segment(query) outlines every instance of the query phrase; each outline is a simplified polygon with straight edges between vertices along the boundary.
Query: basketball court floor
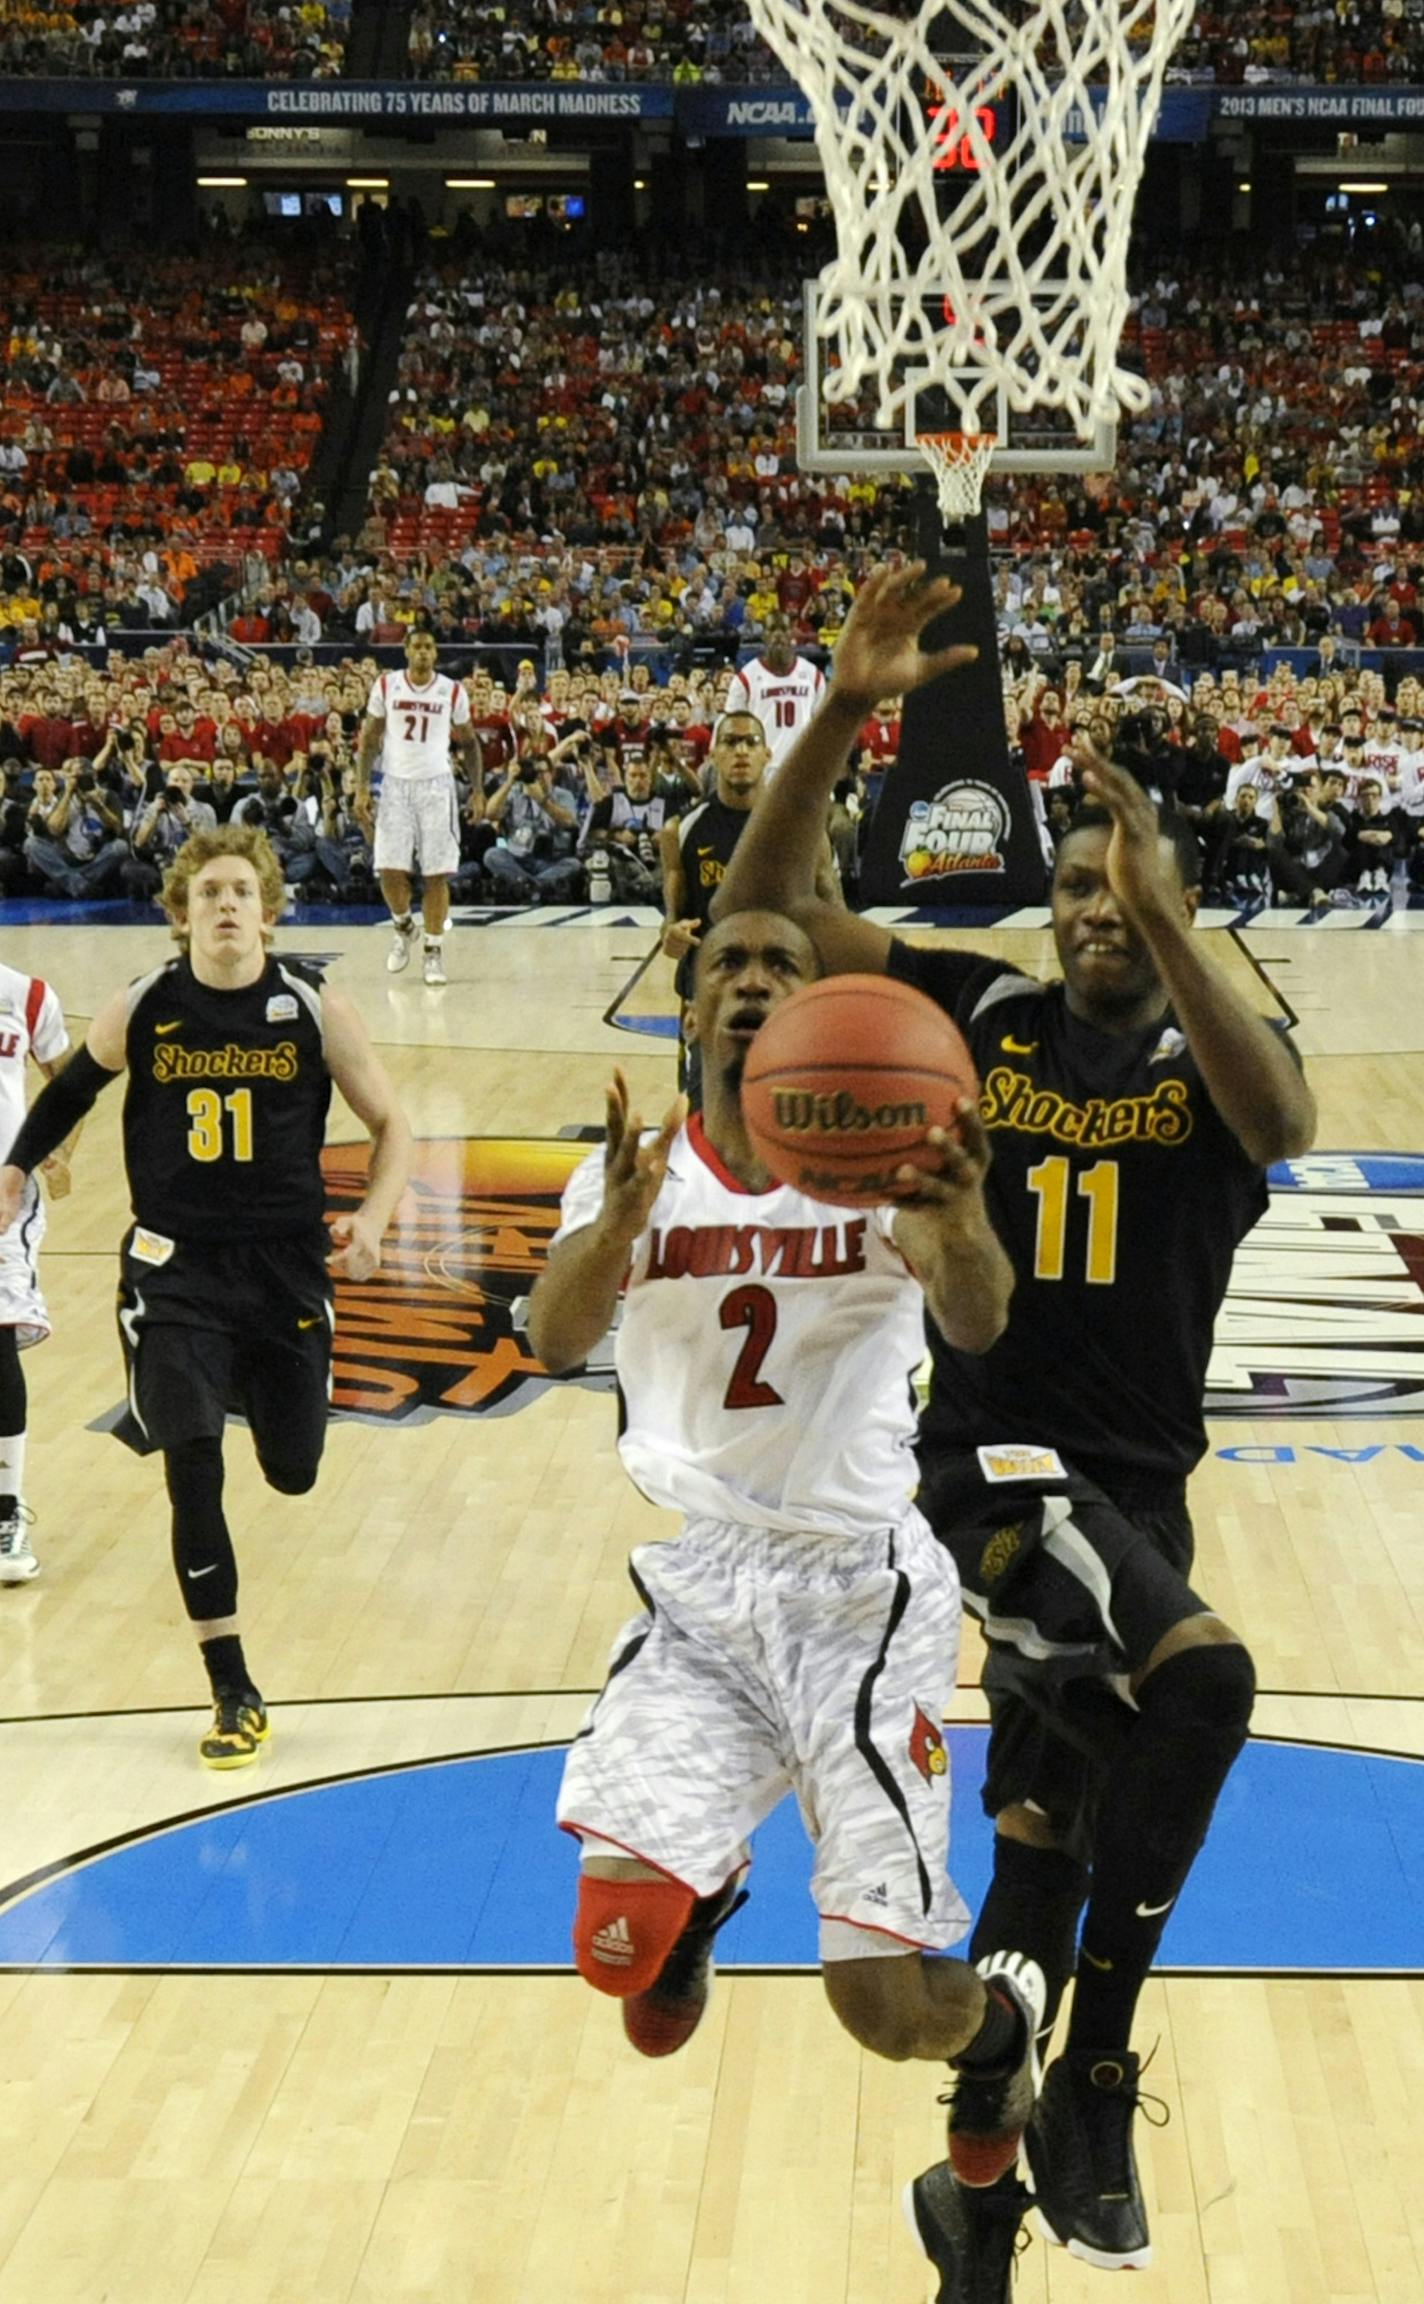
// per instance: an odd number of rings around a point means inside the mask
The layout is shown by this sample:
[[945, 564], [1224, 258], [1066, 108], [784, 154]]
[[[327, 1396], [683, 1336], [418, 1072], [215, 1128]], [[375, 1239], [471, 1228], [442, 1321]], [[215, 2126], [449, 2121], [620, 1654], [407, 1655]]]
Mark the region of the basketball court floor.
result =
[[[262, 1487], [243, 1432], [230, 1435], [228, 1502], [242, 1569], [246, 1647], [274, 1709], [274, 1737], [257, 1768], [214, 1777], [196, 1762], [204, 1682], [171, 1579], [161, 1475], [105, 1435], [121, 1386], [111, 1304], [124, 1205], [115, 1092], [93, 1114], [43, 1256], [55, 1335], [28, 1358], [37, 1581], [0, 1594], [0, 2304], [924, 2304], [934, 2285], [899, 2218], [903, 2183], [943, 2149], [935, 2068], [877, 2064], [836, 2028], [815, 1975], [805, 1847], [793, 1816], [768, 1826], [704, 2025], [682, 2056], [643, 2064], [567, 1959], [574, 1858], [551, 1824], [558, 1765], [632, 1602], [625, 1555], [669, 1525], [621, 1477], [606, 1367], [550, 1385], [530, 1362], [520, 1310], [616, 1061], [649, 1118], [672, 1098], [671, 994], [651, 915], [612, 912], [459, 923], [444, 992], [385, 975], [382, 929], [319, 913], [283, 925], [280, 948], [322, 959], [360, 1003], [420, 1138], [415, 1176], [383, 1281], [340, 1299], [336, 1422], [317, 1492], [291, 1501]], [[1157, 2253], [1132, 2290], [1142, 2304], [1412, 2304], [1424, 2283], [1424, 1025], [1417, 912], [1207, 926], [1214, 950], [1263, 1009], [1293, 1014], [1322, 1112], [1318, 1152], [1279, 1177], [1270, 1218], [1240, 1260], [1213, 1367], [1211, 1449], [1193, 1485], [1202, 1586], [1254, 1647], [1262, 1690], [1254, 1736], [1166, 1942], [1138, 2027], [1168, 2124], [1139, 2131]], [[22, 921], [11, 908], [4, 958], [57, 984], [76, 1035], [107, 988], [165, 954], [162, 926]], [[950, 1731], [956, 1785], [954, 1869], [972, 1904], [986, 1879], [979, 1646], [968, 1633]], [[1019, 2263], [1018, 2304], [1079, 2304], [1107, 2279], [1034, 2241]], [[1049, 970], [1042, 914], [937, 932]], [[359, 1126], [338, 1106], [328, 1156], [333, 1201], [359, 1189]]]

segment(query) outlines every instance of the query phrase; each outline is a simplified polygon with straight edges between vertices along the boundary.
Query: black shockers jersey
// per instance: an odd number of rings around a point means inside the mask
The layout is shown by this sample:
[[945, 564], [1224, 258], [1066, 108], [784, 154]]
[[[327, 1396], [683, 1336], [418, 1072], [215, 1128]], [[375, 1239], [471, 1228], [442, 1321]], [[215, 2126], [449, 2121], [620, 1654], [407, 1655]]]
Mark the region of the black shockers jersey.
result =
[[749, 811], [733, 810], [714, 797], [691, 809], [679, 822], [679, 846], [685, 886], [684, 917], [697, 919], [705, 926], [709, 923], [711, 903], [725, 876], [737, 842], [749, 819]]
[[991, 1215], [1017, 1274], [1007, 1331], [982, 1357], [954, 1351], [931, 1329], [935, 1379], [921, 1432], [926, 1440], [977, 1449], [999, 1442], [1044, 1443], [1124, 1504], [1179, 1488], [1206, 1448], [1202, 1403], [1213, 1330], [1237, 1245], [1266, 1209], [1266, 1179], [1220, 1116], [1172, 1015], [1133, 1036], [1108, 1034], [1069, 1013], [1063, 984], [1044, 985], [981, 955], [926, 950], [895, 943], [890, 972], [928, 993], [954, 1017], [974, 1053], [993, 1156], [986, 1189]]
[[186, 956], [170, 962], [132, 985], [127, 1032], [128, 1084], [124, 1108], [124, 1149], [135, 1220], [162, 1237], [213, 1243], [310, 1234], [322, 1224], [324, 1197], [320, 1162], [331, 1083], [322, 1048], [320, 979], [299, 964], [270, 957], [259, 981], [239, 990], [217, 990], [197, 982]]

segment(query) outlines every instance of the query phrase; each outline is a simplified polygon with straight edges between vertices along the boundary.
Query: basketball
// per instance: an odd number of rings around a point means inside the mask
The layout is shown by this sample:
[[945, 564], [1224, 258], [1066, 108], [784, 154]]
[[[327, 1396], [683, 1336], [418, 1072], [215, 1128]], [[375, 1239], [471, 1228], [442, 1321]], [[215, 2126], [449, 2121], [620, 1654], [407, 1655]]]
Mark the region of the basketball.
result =
[[880, 975], [842, 975], [806, 985], [773, 1010], [751, 1043], [741, 1087], [743, 1116], [754, 1151], [778, 1180], [815, 1199], [842, 1205], [870, 1205], [906, 1195], [896, 1171], [906, 1163], [929, 1170], [937, 1164], [927, 1131], [937, 1126], [956, 1131], [958, 1101], [979, 1094], [973, 1060], [961, 1033], [940, 1007], [918, 990]]

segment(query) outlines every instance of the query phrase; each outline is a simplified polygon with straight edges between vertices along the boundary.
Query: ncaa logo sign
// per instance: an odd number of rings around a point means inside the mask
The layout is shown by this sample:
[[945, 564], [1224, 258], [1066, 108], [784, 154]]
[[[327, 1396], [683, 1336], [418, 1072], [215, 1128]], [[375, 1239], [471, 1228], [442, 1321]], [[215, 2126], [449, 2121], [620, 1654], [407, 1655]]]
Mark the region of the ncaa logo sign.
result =
[[1206, 1413], [1214, 1418], [1424, 1416], [1424, 1155], [1322, 1152], [1271, 1169], [1271, 1207], [1237, 1252], [1231, 1283], [1217, 1320], [1206, 1397]]

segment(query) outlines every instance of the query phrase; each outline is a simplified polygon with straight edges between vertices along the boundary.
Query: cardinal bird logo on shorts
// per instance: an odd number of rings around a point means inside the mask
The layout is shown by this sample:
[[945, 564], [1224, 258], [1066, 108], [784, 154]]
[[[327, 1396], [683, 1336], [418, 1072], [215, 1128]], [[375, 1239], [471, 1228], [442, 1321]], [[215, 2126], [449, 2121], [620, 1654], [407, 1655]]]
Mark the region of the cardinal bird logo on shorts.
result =
[[928, 1783], [947, 1774], [948, 1756], [943, 1735], [940, 1729], [917, 1704], [909, 1744], [909, 1755], [916, 1768]]

